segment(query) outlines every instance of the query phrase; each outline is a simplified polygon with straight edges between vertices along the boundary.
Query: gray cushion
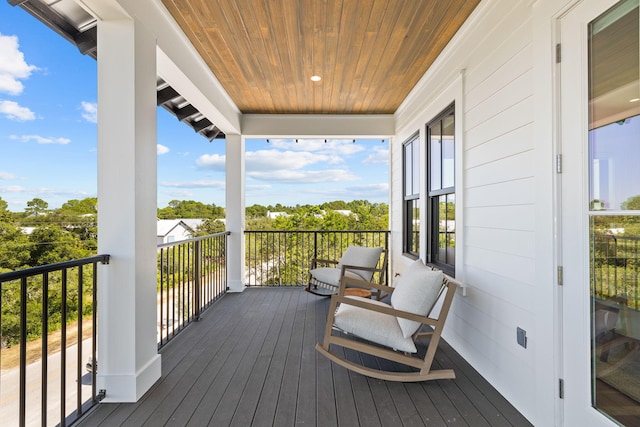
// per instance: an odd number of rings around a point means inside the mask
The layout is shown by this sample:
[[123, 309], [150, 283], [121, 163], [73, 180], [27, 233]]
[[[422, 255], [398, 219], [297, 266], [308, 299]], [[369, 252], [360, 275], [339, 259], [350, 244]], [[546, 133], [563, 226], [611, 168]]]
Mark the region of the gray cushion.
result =
[[[347, 249], [338, 263], [339, 268], [343, 265], [349, 265], [361, 267], [375, 268], [380, 258], [383, 248], [381, 247], [363, 247], [350, 245]], [[364, 281], [370, 281], [374, 273], [370, 271], [350, 270], [354, 273], [359, 275]]]
[[[439, 270], [433, 270], [425, 265], [421, 260], [417, 260], [410, 265], [401, 275], [391, 296], [391, 305], [396, 309], [419, 315], [426, 316], [430, 313], [438, 298], [443, 285], [443, 273]], [[405, 338], [411, 337], [417, 331], [421, 324], [418, 322], [402, 318], [398, 318], [398, 322]]]
[[[317, 280], [324, 283], [334, 286], [339, 286], [340, 276], [341, 272], [341, 268], [326, 267], [323, 267], [310, 270], [310, 274]], [[362, 277], [347, 270], [345, 272], [345, 277], [353, 278], [355, 279], [362, 280]]]
[[[396, 317], [394, 316], [345, 304], [340, 304], [335, 315], [334, 326], [345, 332], [388, 347], [401, 351], [413, 353], [417, 352], [414, 342], [411, 338], [404, 337], [399, 325]], [[371, 300], [359, 297], [347, 297], [357, 299], [382, 306], [390, 307], [389, 305], [379, 301]]]

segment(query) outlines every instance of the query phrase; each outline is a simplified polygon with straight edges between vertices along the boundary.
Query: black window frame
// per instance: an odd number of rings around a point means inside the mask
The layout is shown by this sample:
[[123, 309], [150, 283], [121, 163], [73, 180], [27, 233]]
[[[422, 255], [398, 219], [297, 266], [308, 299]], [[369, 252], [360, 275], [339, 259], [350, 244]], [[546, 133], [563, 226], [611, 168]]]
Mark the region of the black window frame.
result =
[[[420, 143], [419, 132], [416, 132], [402, 144], [403, 166], [403, 254], [411, 258], [416, 259], [420, 257], [420, 228], [418, 224], [416, 231], [416, 219], [419, 224], [420, 194]], [[407, 159], [407, 147], [411, 147], [411, 159]], [[410, 176], [411, 182], [407, 182]]]
[[[440, 202], [441, 196], [447, 198], [453, 194], [454, 200], [454, 211], [455, 209], [455, 148], [456, 144], [455, 123], [455, 103], [452, 103], [426, 125], [426, 181], [427, 181], [425, 206], [426, 212], [426, 237], [427, 263], [435, 266], [451, 276], [455, 277], [455, 245], [452, 249], [453, 256], [449, 258], [448, 244], [444, 247], [445, 259], [439, 259], [440, 249], [439, 242], [441, 233]], [[453, 184], [442, 188], [443, 174], [443, 157], [440, 149], [440, 159], [434, 159], [432, 153], [432, 129], [439, 127], [440, 131], [439, 140], [442, 141], [442, 121], [450, 115], [453, 119]], [[440, 171], [440, 187], [432, 191], [432, 174], [433, 164], [435, 160], [439, 160], [438, 170]], [[447, 242], [450, 234], [453, 234], [454, 243], [457, 225], [453, 214], [454, 228], [453, 233], [448, 232], [449, 218], [445, 216], [445, 238]], [[448, 214], [447, 200], [445, 200], [445, 215]]]

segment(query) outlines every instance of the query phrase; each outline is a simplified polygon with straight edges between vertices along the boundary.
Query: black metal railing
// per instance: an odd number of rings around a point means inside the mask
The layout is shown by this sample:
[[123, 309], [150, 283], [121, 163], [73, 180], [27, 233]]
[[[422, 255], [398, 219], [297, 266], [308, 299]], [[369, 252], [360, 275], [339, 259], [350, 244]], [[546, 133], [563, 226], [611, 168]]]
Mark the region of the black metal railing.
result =
[[226, 293], [227, 287], [226, 259], [227, 255], [227, 240], [229, 232], [216, 234], [192, 239], [158, 245], [158, 348], [163, 347], [178, 333], [184, 329], [191, 322], [198, 319], [201, 312]]
[[601, 234], [593, 234], [591, 240], [592, 244], [591, 251], [591, 282], [592, 292], [595, 297], [603, 299], [614, 298], [631, 309], [640, 310], [640, 237], [619, 235]]
[[338, 260], [349, 245], [368, 246], [381, 246], [388, 250], [389, 231], [385, 230], [341, 231], [245, 231], [245, 261], [248, 286], [294, 286], [306, 284], [312, 259], [316, 258]]
[[89, 357], [96, 361], [97, 307], [97, 263], [108, 264], [109, 255], [99, 255], [91, 257], [0, 274], [0, 345], [0, 364], [2, 368], [2, 379], [0, 385], [0, 418], [2, 424], [23, 426], [37, 424], [44, 426], [54, 423], [63, 426], [71, 424], [97, 402], [95, 382], [95, 370], [85, 374], [85, 364]]

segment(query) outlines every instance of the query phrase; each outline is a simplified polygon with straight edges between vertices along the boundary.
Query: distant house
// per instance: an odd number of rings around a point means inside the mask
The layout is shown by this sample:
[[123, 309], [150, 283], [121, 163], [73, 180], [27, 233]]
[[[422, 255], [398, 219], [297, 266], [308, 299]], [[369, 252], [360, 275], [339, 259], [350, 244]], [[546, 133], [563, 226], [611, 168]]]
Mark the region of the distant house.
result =
[[199, 226], [203, 223], [203, 219], [179, 219], [163, 220], [159, 219], [157, 222], [157, 244], [170, 243], [176, 241], [185, 240], [191, 238]]
[[267, 211], [267, 215], [266, 213], [267, 218], [272, 219], [274, 219], [281, 216], [285, 217], [290, 216], [288, 213], [284, 212], [275, 212]]
[[182, 218], [178, 220], [180, 220], [194, 231], [197, 231], [198, 228], [202, 226], [205, 221], [205, 219], [197, 218]]
[[32, 234], [35, 229], [35, 227], [20, 227], [23, 234], [30, 235]]
[[333, 211], [337, 213], [346, 216], [353, 216], [357, 222], [359, 220], [358, 215], [354, 213], [350, 210], [335, 210]]

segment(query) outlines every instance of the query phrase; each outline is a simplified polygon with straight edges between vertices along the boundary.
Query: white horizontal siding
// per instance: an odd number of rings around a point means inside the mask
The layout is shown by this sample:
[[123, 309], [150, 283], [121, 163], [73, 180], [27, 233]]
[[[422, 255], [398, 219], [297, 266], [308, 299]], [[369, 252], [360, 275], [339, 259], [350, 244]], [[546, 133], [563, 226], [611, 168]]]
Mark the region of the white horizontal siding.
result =
[[532, 263], [530, 258], [512, 254], [471, 246], [465, 246], [467, 263], [465, 264], [466, 282], [485, 290], [488, 283], [484, 280], [478, 280], [479, 276], [474, 276], [469, 272], [475, 269], [487, 275], [491, 274], [501, 278], [501, 283], [508, 287], [514, 296], [519, 296], [526, 292], [520, 286], [525, 285], [534, 286], [534, 281], [536, 274], [536, 265]]
[[512, 205], [510, 206], [468, 207], [465, 211], [465, 226], [470, 228], [477, 227], [481, 227], [494, 229], [517, 230], [535, 232], [535, 216], [534, 211], [531, 205]]
[[[474, 61], [469, 63], [467, 70], [469, 74], [467, 81], [467, 97], [466, 108], [470, 109], [500, 90], [508, 83], [532, 67], [532, 53], [531, 40], [532, 26], [529, 11], [519, 7], [511, 13], [507, 13], [501, 21], [495, 24], [500, 30], [491, 32], [491, 42], [481, 42], [483, 48], [475, 49], [473, 55]], [[486, 46], [491, 46], [488, 50]]]
[[532, 123], [533, 117], [533, 100], [531, 96], [512, 105], [504, 106], [504, 110], [499, 114], [488, 118], [473, 128], [465, 130], [465, 149], [469, 149], [510, 133], [517, 129]]
[[532, 214], [535, 201], [536, 156], [533, 135], [534, 114], [532, 38], [529, 8], [515, 7], [503, 15], [492, 37], [500, 37], [500, 42], [480, 48], [479, 63], [468, 64], [464, 100], [464, 201], [464, 225], [464, 240], [463, 244], [465, 282], [469, 287], [466, 298], [456, 308], [453, 328], [456, 332], [456, 343], [467, 342], [469, 354], [478, 362], [479, 370], [500, 384], [500, 390], [509, 393], [511, 401], [528, 402], [535, 398], [533, 389], [523, 386], [535, 383], [535, 352], [516, 345], [516, 327], [525, 329], [532, 343], [536, 343], [535, 310], [531, 303], [536, 300], [535, 285], [536, 247], [535, 218]]
[[[450, 102], [456, 101], [456, 120], [463, 125], [455, 141], [462, 145], [457, 165], [462, 170], [456, 185], [458, 210], [457, 277], [468, 286], [465, 297], [457, 296], [448, 321], [446, 338], [521, 411], [535, 422], [537, 381], [551, 382], [550, 373], [542, 373], [536, 359], [540, 347], [549, 344], [549, 337], [537, 329], [537, 310], [541, 284], [536, 283], [538, 228], [535, 214], [539, 201], [537, 193], [539, 146], [550, 141], [535, 141], [535, 50], [533, 11], [529, 2], [495, 1], [481, 3], [483, 17], [455, 39], [399, 110], [397, 122], [398, 140], [404, 140], [418, 129], [423, 133], [424, 126]], [[393, 228], [402, 231], [402, 193], [395, 196], [392, 203]], [[394, 188], [401, 188], [402, 164], [396, 157], [392, 167]], [[526, 329], [530, 348], [524, 349], [516, 343], [516, 327]], [[460, 99], [454, 99], [452, 87], [462, 78]], [[408, 262], [404, 256], [393, 261], [400, 272]], [[400, 141], [395, 141], [394, 153], [401, 157]]]
[[[474, 207], [479, 207], [513, 205], [529, 205], [534, 202], [535, 180], [531, 177], [510, 181], [504, 181], [493, 184], [480, 186], [474, 186], [465, 188], [465, 197], [464, 204], [465, 208]], [[474, 183], [467, 182], [468, 186]]]
[[485, 164], [529, 150], [533, 147], [532, 123], [528, 123], [521, 127], [515, 128], [500, 136], [468, 149], [464, 153], [464, 163], [465, 169], [470, 169], [477, 166]]
[[495, 153], [497, 158], [495, 161], [483, 164], [466, 170], [465, 179], [469, 185], [482, 186], [508, 181], [517, 181], [534, 176], [534, 152], [531, 150], [504, 158], [499, 158], [500, 153]]
[[[503, 81], [500, 89], [495, 91], [492, 95], [478, 103], [475, 107], [465, 110], [466, 129], [470, 130], [486, 121], [496, 117], [501, 117], [503, 113], [514, 105], [528, 98], [532, 95], [532, 76], [529, 68], [524, 73], [507, 82]], [[530, 68], [530, 59], [527, 64]], [[524, 61], [525, 57], [520, 59]]]

